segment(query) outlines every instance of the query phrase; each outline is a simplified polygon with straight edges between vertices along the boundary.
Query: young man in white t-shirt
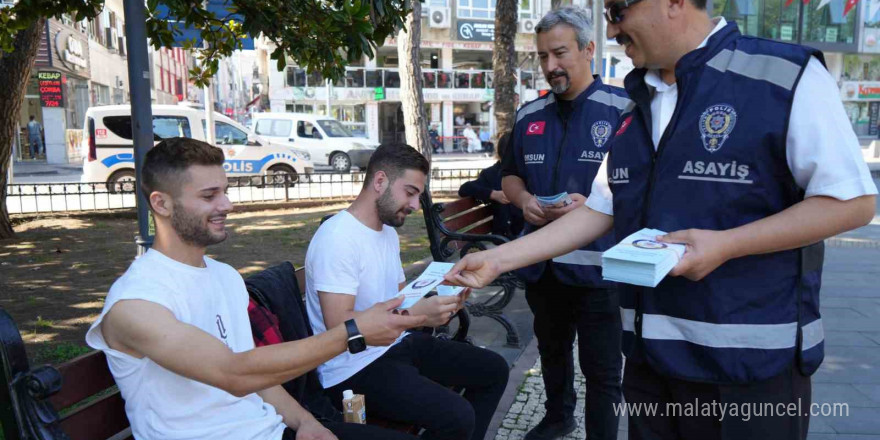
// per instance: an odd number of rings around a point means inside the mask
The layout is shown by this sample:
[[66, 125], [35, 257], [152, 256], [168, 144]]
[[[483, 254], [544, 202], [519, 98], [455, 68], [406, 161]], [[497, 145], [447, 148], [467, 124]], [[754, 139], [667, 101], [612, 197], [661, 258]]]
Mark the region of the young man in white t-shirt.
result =
[[[224, 157], [222, 150], [192, 139], [174, 138], [161, 142], [147, 153], [141, 183], [156, 223], [156, 237], [152, 249], [135, 261], [111, 289], [102, 312], [87, 334], [87, 344], [106, 353], [109, 367], [126, 403], [126, 411], [135, 438], [139, 439], [334, 440], [338, 437], [304, 409], [279, 385], [307, 372], [351, 347], [350, 338], [342, 323], [315, 337], [255, 349], [247, 311], [248, 296], [243, 280], [235, 269], [205, 256], [206, 247], [226, 240], [225, 218], [233, 208], [226, 196], [227, 180], [223, 167]], [[383, 346], [396, 341], [404, 329], [423, 324], [426, 318], [398, 315], [390, 312], [402, 302], [395, 298], [352, 316], [366, 343]], [[373, 427], [365, 427], [356, 434], [344, 427], [349, 439], [402, 439], [411, 437]]]
[[[370, 346], [358, 353], [343, 353], [318, 367], [320, 380], [334, 402], [341, 402], [342, 391], [348, 389], [365, 396], [367, 416], [376, 415], [386, 419], [416, 424], [426, 428], [426, 438], [455, 440], [482, 439], [507, 383], [508, 365], [499, 354], [464, 343], [442, 340], [423, 333], [403, 334], [391, 347]], [[306, 304], [311, 325], [315, 334], [320, 335], [363, 310], [397, 296], [405, 281], [400, 256], [399, 239], [394, 227], [402, 226], [406, 216], [419, 208], [419, 196], [425, 189], [429, 166], [427, 160], [412, 147], [400, 144], [381, 145], [372, 156], [367, 169], [364, 187], [353, 204], [321, 225], [310, 243], [306, 258]], [[445, 324], [463, 304], [464, 298], [434, 296], [423, 299], [409, 309], [408, 314], [426, 317], [425, 325], [434, 326]], [[464, 397], [450, 390], [448, 386], [464, 386]]]

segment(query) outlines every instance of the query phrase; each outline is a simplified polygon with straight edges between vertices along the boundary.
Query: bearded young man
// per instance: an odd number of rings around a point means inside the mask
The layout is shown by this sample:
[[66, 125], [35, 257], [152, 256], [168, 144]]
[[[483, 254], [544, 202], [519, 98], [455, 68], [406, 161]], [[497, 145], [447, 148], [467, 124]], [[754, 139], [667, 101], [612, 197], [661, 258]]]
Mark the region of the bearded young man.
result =
[[[243, 280], [235, 269], [205, 256], [206, 247], [226, 240], [225, 219], [233, 207], [226, 196], [227, 180], [223, 167], [224, 157], [222, 150], [192, 139], [172, 138], [159, 143], [146, 154], [141, 185], [155, 219], [156, 231], [154, 247], [135, 261], [111, 288], [102, 312], [85, 337], [90, 346], [105, 352], [110, 369], [126, 403], [126, 411], [135, 439], [336, 440], [334, 433], [346, 432], [349, 439], [370, 439], [409, 438], [398, 433], [364, 426], [354, 433], [344, 424], [323, 426], [279, 385], [311, 370], [346, 349], [348, 337], [341, 324], [318, 336], [255, 349], [247, 310], [248, 296]], [[423, 324], [424, 318], [390, 313], [403, 301], [397, 297], [353, 316], [367, 343], [380, 346], [395, 342], [404, 329]]]
[[[426, 428], [425, 438], [455, 440], [482, 439], [507, 383], [508, 369], [506, 361], [496, 353], [461, 342], [442, 340], [423, 333], [406, 333], [389, 347], [357, 347], [327, 362], [318, 368], [320, 380], [333, 401], [340, 406], [343, 391], [349, 389], [365, 396], [368, 420], [373, 414], [384, 419], [416, 424]], [[350, 207], [324, 222], [312, 238], [306, 257], [307, 310], [313, 331], [317, 336], [337, 326], [366, 309], [395, 297], [405, 281], [401, 262], [398, 235], [394, 228], [402, 226], [407, 215], [419, 208], [419, 196], [425, 189], [429, 166], [425, 157], [407, 144], [381, 145], [372, 156], [367, 169], [364, 187]], [[436, 326], [446, 323], [462, 304], [464, 297], [434, 296], [420, 301], [407, 311], [412, 315], [426, 317], [425, 325]], [[350, 337], [357, 337], [358, 327], [352, 324], [348, 326]], [[450, 386], [466, 387], [463, 396], [450, 390]]]

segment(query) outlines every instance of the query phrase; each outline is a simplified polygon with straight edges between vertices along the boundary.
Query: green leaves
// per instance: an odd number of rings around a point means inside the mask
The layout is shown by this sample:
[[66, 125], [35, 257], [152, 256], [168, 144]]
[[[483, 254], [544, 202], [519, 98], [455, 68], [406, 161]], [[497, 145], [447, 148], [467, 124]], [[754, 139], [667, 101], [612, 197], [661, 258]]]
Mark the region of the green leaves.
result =
[[[147, 0], [145, 13], [147, 17], [146, 28], [150, 43], [154, 48], [171, 47], [182, 30], [156, 15], [160, 4], [170, 10], [170, 15], [183, 25], [200, 30], [202, 39], [208, 43], [208, 47], [196, 47], [196, 41], [184, 42], [184, 47], [195, 52], [198, 65], [189, 72], [198, 86], [205, 85], [217, 73], [219, 60], [242, 47], [241, 40], [248, 35], [254, 37], [263, 36], [277, 48], [271, 54], [279, 69], [284, 69], [289, 58], [310, 72], [320, 72], [323, 77], [335, 81], [344, 75], [346, 63], [366, 55], [373, 58], [377, 47], [383, 44], [386, 37], [400, 30], [409, 11], [407, 0], [228, 0], [228, 9], [244, 18], [238, 21], [216, 16], [204, 8], [203, 0]], [[103, 9], [104, 0], [20, 0], [13, 8], [0, 9], [0, 51], [9, 52], [13, 50], [14, 34], [42, 16], [58, 17], [66, 13], [75, 16], [77, 20], [94, 17]]]

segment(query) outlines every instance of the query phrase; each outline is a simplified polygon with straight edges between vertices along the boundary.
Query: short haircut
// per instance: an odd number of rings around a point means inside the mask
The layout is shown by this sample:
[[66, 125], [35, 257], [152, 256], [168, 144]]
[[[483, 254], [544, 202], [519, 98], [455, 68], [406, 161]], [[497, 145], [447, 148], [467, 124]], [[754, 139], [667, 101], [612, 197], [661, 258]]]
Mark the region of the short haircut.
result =
[[365, 184], [371, 183], [377, 171], [384, 171], [391, 183], [404, 174], [406, 170], [416, 170], [428, 175], [430, 171], [430, 165], [426, 158], [414, 148], [406, 144], [400, 143], [381, 144], [372, 155], [368, 164], [365, 179]]
[[189, 138], [175, 137], [165, 139], [147, 152], [142, 171], [142, 180], [139, 185], [147, 198], [154, 191], [169, 193], [176, 198], [179, 187], [185, 182], [186, 172], [189, 167], [196, 165], [209, 166], [222, 166], [224, 162], [224, 155], [222, 150], [207, 143]]
[[690, 0], [690, 1], [697, 9], [701, 10], [705, 10], [707, 6], [707, 0]]
[[584, 50], [592, 40], [593, 27], [590, 17], [585, 9], [575, 6], [565, 6], [550, 11], [542, 17], [535, 29], [536, 34], [549, 31], [557, 25], [562, 24], [569, 26], [575, 31], [577, 44], [579, 50]]

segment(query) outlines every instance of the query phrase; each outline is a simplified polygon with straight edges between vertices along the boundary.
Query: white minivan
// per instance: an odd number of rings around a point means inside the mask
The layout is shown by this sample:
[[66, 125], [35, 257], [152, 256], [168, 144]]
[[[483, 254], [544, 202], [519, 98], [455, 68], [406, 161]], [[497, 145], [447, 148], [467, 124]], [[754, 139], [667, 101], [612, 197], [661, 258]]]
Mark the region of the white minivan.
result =
[[371, 156], [379, 144], [366, 138], [355, 137], [348, 129], [335, 119], [325, 116], [300, 113], [283, 113], [268, 112], [254, 114], [251, 124], [255, 133], [268, 139], [291, 143], [297, 147], [309, 152], [315, 164], [332, 166], [334, 172], [348, 173], [353, 165], [365, 171]]
[[[127, 105], [89, 107], [85, 116], [83, 143], [84, 159], [82, 182], [106, 182], [109, 191], [132, 190], [135, 177], [131, 116], [131, 108]], [[289, 174], [294, 182], [303, 174], [312, 174], [313, 166], [308, 153], [287, 143], [272, 142], [252, 133], [248, 129], [227, 117], [214, 112], [215, 145], [223, 150], [226, 158], [224, 168], [229, 177]], [[165, 138], [176, 137], [187, 137], [205, 141], [206, 121], [204, 110], [177, 105], [153, 105], [152, 110], [154, 140], [158, 142]]]

